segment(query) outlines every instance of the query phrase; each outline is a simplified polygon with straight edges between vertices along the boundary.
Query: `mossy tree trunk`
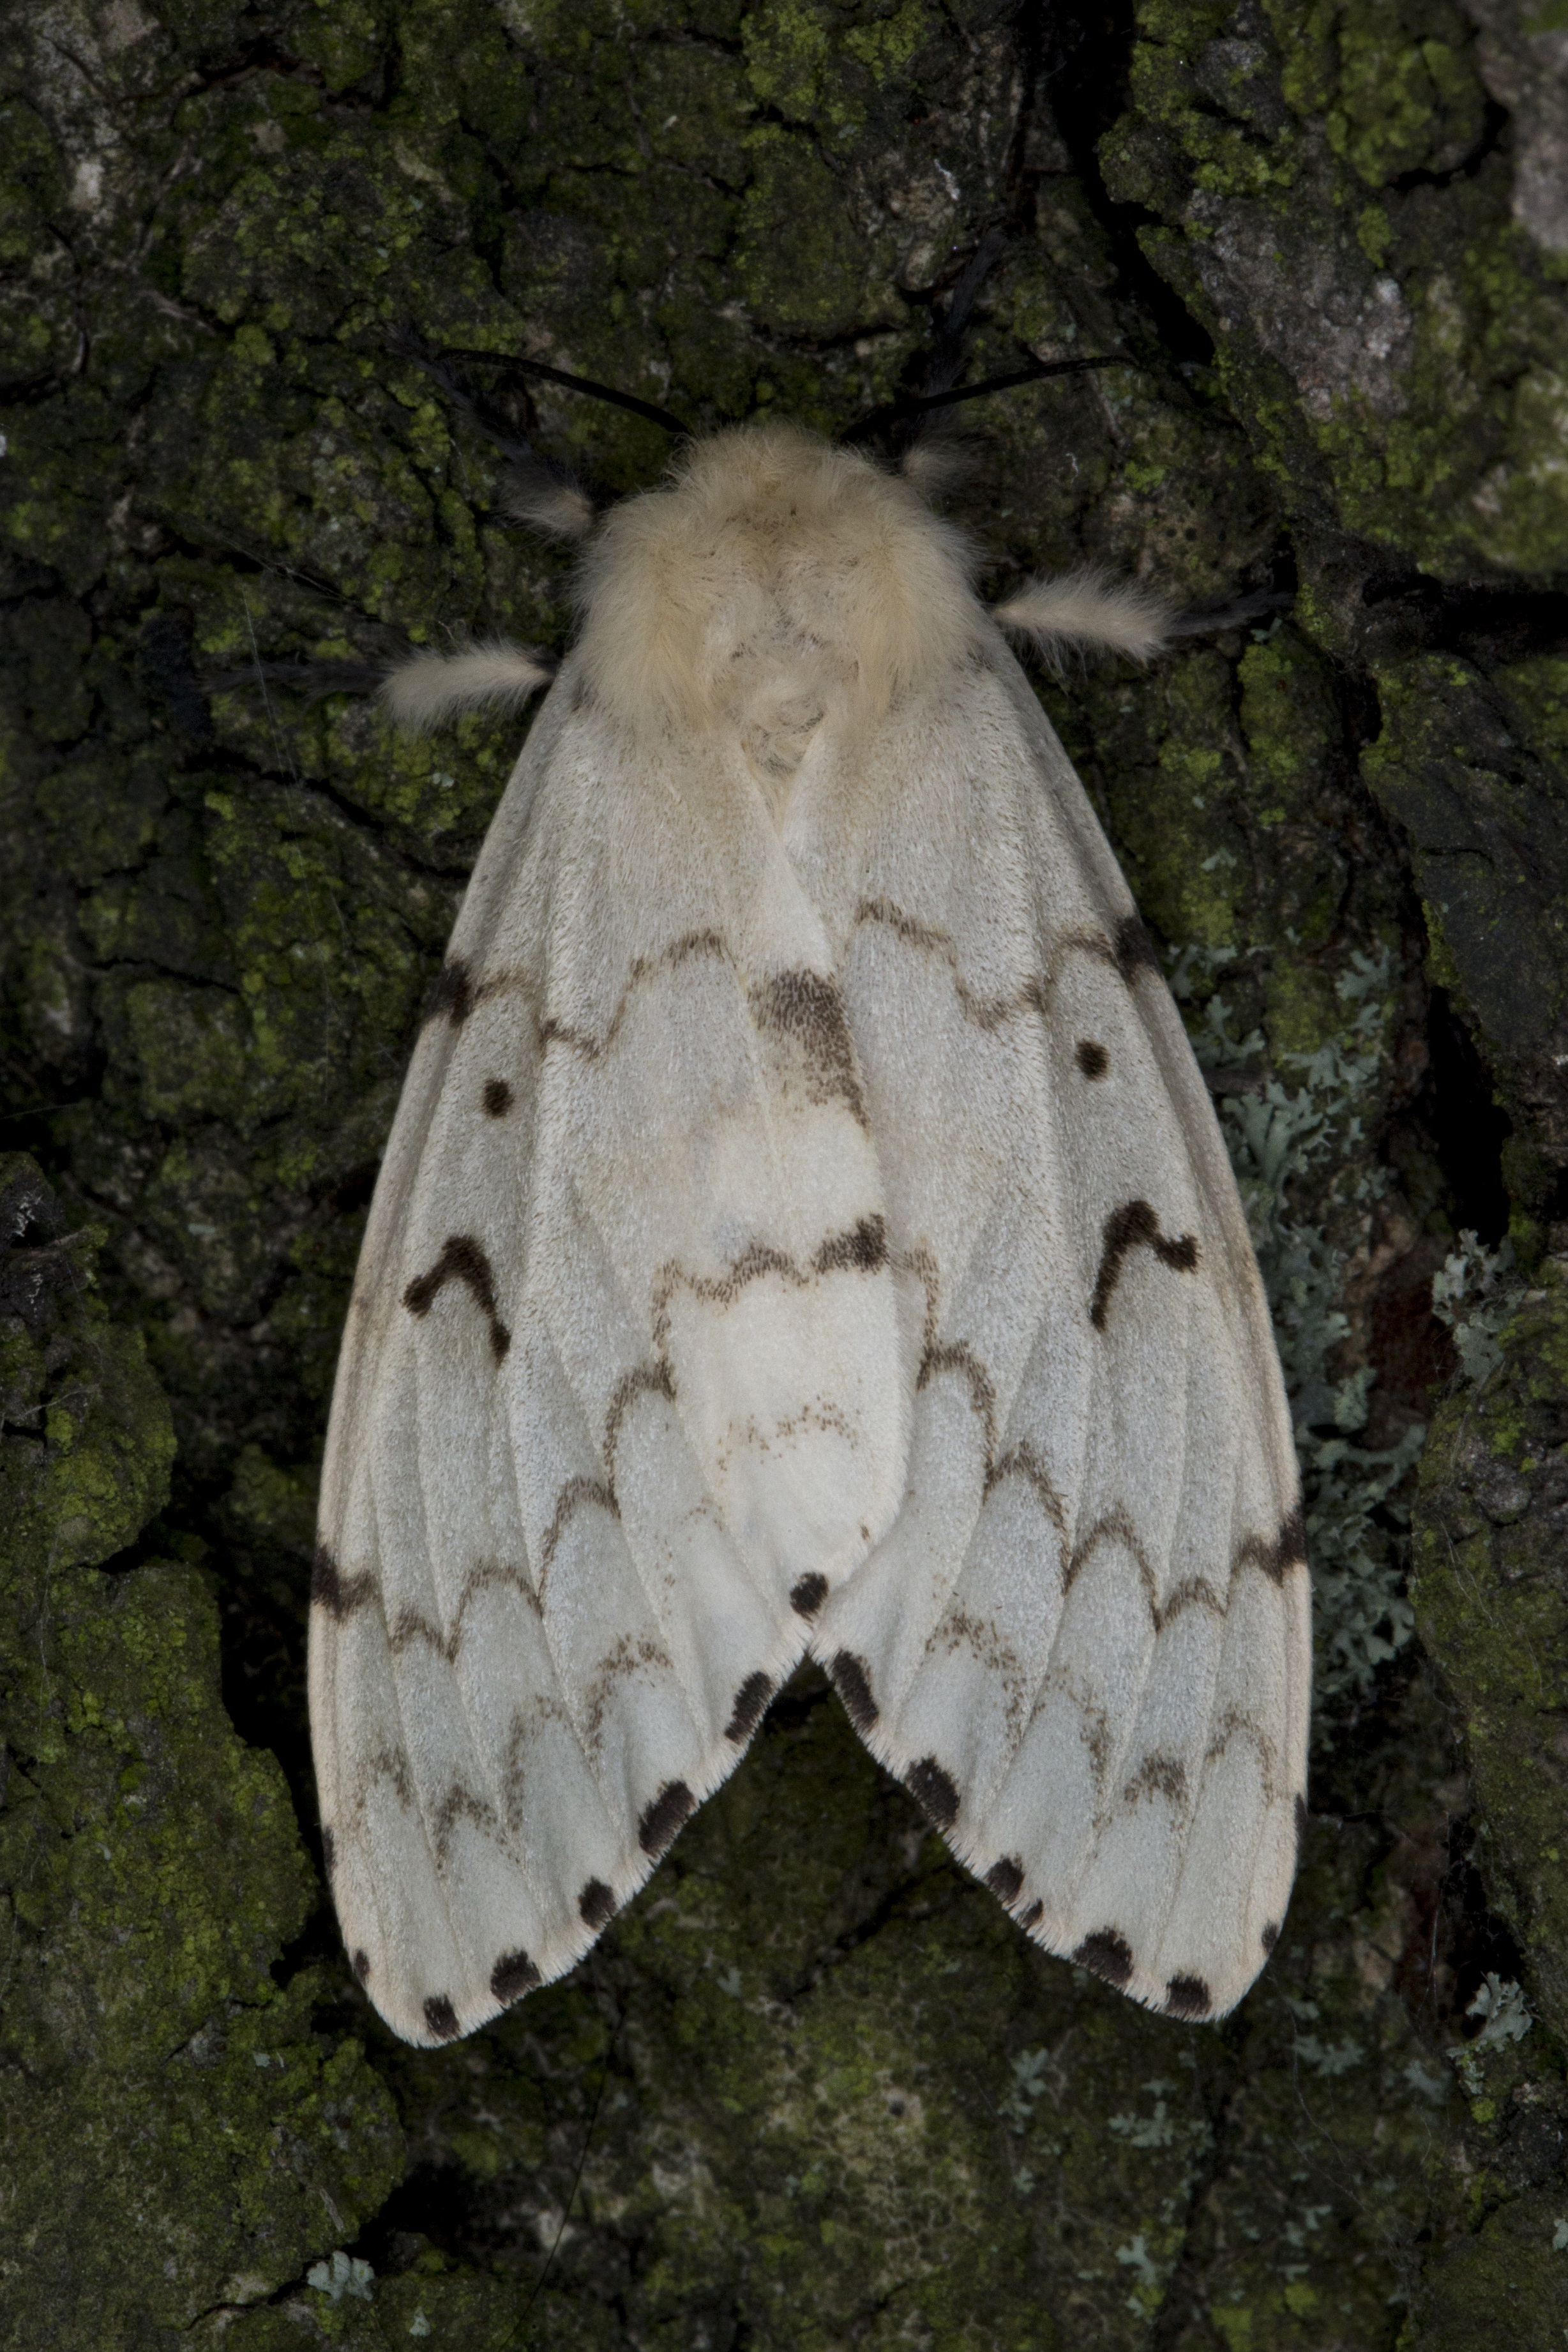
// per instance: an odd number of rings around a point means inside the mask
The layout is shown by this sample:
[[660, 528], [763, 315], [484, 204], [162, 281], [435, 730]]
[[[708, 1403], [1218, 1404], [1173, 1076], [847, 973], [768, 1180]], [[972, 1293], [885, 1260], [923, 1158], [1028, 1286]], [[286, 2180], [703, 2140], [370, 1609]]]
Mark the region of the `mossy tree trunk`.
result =
[[[57, 0], [0, 26], [5, 862], [0, 1205], [4, 1984], [0, 2025], [0, 2345], [72, 2347], [349, 2344], [1069, 2352], [1447, 2352], [1560, 2347], [1568, 2320], [1568, 22], [1559, 0], [1152, 0], [1080, 14], [984, 0]], [[973, 532], [988, 587], [1088, 558], [1201, 604], [1270, 590], [1273, 616], [1198, 638], [1159, 667], [1040, 680], [1162, 946], [1214, 1087], [1258, 1231], [1300, 1433], [1320, 1606], [1315, 1818], [1286, 1938], [1257, 1991], [1219, 2030], [1156, 2020], [1026, 1945], [868, 1759], [819, 1682], [792, 1685], [743, 1767], [577, 1976], [441, 2054], [391, 2043], [352, 1985], [321, 1888], [301, 1695], [314, 1480], [340, 1323], [369, 1190], [422, 1003], [519, 730], [476, 719], [430, 745], [392, 740], [363, 698], [310, 695], [290, 665], [380, 662], [456, 632], [564, 641], [570, 575], [497, 511], [498, 454], [386, 341], [407, 320], [431, 342], [549, 359], [708, 423], [774, 410], [832, 431], [918, 377], [956, 276], [993, 226], [1008, 232], [975, 310], [971, 373], [1112, 351], [1130, 363], [986, 403], [952, 509]], [[668, 446], [658, 427], [476, 364], [468, 381], [610, 491], [656, 479]]]

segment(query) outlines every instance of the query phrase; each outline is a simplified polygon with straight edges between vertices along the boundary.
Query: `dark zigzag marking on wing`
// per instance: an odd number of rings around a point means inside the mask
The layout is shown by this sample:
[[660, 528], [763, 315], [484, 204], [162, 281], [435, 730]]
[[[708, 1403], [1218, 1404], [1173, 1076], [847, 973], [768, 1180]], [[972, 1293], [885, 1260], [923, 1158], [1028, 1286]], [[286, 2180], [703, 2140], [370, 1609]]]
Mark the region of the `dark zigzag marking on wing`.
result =
[[461, 1781], [453, 1781], [432, 1815], [433, 1844], [438, 1864], [444, 1872], [452, 1842], [460, 1822], [469, 1820], [497, 1844], [506, 1850], [495, 1808], [483, 1798], [475, 1796]]
[[1069, 1591], [1080, 1573], [1102, 1545], [1109, 1542], [1121, 1545], [1133, 1559], [1156, 1634], [1169, 1619], [1192, 1605], [1206, 1606], [1222, 1620], [1227, 1613], [1227, 1600], [1203, 1579], [1189, 1579], [1174, 1591], [1163, 1607], [1159, 1601], [1156, 1577], [1128, 1513], [1120, 1507], [1101, 1516], [1074, 1547], [1064, 1575], [1064, 1594]]
[[[396, 1656], [416, 1641], [423, 1642], [449, 1664], [456, 1664], [462, 1649], [469, 1604], [482, 1592], [499, 1586], [515, 1591], [537, 1618], [542, 1612], [542, 1601], [525, 1570], [502, 1562], [480, 1562], [468, 1573], [455, 1611], [444, 1632], [416, 1608], [404, 1608], [394, 1623], [383, 1618], [389, 1649]], [[569, 1479], [557, 1499], [555, 1514], [541, 1545], [541, 1580], [545, 1576], [564, 1527], [578, 1508], [592, 1505], [605, 1508], [618, 1519], [618, 1506], [605, 1482], [584, 1477]]]
[[622, 1428], [634, 1405], [643, 1395], [654, 1395], [673, 1403], [676, 1393], [672, 1371], [667, 1361], [661, 1360], [651, 1366], [637, 1366], [620, 1377], [607, 1407], [600, 1449], [612, 1494], [615, 1486], [616, 1457]]
[[[805, 1068], [808, 1099], [818, 1103], [839, 1098], [863, 1129], [868, 1118], [847, 1017], [837, 981], [799, 966], [748, 984], [744, 1001], [757, 1031], [784, 1039], [799, 1050]], [[709, 928], [686, 933], [657, 954], [636, 959], [605, 1030], [597, 1037], [552, 1014], [534, 1014], [535, 1044], [542, 1054], [553, 1045], [563, 1045], [589, 1062], [601, 1061], [613, 1048], [636, 995], [652, 981], [698, 955], [734, 963], [722, 934]], [[504, 971], [474, 986], [465, 966], [450, 986], [460, 996], [463, 1019], [477, 1005], [505, 991], [518, 989], [536, 1000], [538, 988], [528, 973]]]
[[[1202, 1606], [1222, 1620], [1228, 1616], [1229, 1592], [1243, 1567], [1256, 1566], [1279, 1585], [1293, 1565], [1306, 1565], [1302, 1515], [1299, 1504], [1288, 1514], [1273, 1541], [1251, 1534], [1240, 1539], [1233, 1555], [1225, 1595], [1201, 1576], [1185, 1579], [1160, 1602], [1154, 1573], [1128, 1514], [1120, 1508], [1102, 1515], [1075, 1547], [1064, 1570], [1064, 1596], [1102, 1543], [1120, 1540], [1132, 1556], [1156, 1635], [1191, 1606]], [[951, 1370], [962, 1375], [984, 1433], [987, 1463], [983, 1486], [983, 1503], [1007, 1476], [1020, 1475], [1029, 1484], [1053, 1524], [1065, 1533], [1065, 1511], [1029, 1441], [1023, 1441], [992, 1464], [995, 1412], [994, 1386], [984, 1366], [965, 1344], [955, 1343], [928, 1350], [916, 1386], [923, 1387], [940, 1372]], [[1047, 1668], [1030, 1714], [1031, 1722], [1048, 1678]], [[939, 1618], [932, 1637], [942, 1630]]]
[[318, 1542], [313, 1557], [310, 1597], [312, 1605], [324, 1609], [336, 1622], [342, 1622], [370, 1601], [378, 1598], [379, 1588], [374, 1573], [368, 1570], [346, 1579], [342, 1574], [332, 1549], [324, 1542]]
[[612, 1049], [635, 995], [652, 979], [674, 970], [695, 955], [732, 962], [727, 944], [717, 930], [707, 929], [688, 932], [654, 955], [636, 958], [604, 1033], [596, 1038], [549, 1015], [538, 1022], [537, 1034], [542, 1051], [555, 1044], [563, 1045], [587, 1061], [599, 1061]]
[[[329, 1546], [318, 1546], [311, 1595], [340, 1622], [374, 1602], [392, 1656], [420, 1641], [455, 1665], [463, 1643], [468, 1606], [479, 1592], [498, 1583], [511, 1584], [539, 1615], [541, 1601], [522, 1572], [500, 1563], [482, 1563], [467, 1578], [451, 1626], [444, 1635], [416, 1611], [404, 1610], [395, 1627], [388, 1627], [378, 1581], [372, 1572], [344, 1580]], [[514, 1862], [520, 1861], [493, 1806], [454, 1781], [432, 1814], [421, 1803], [405, 1751], [390, 1748], [377, 1754], [367, 1773], [357, 1775], [348, 1818], [362, 1823], [373, 1790], [380, 1779], [388, 1779], [403, 1811], [416, 1817], [438, 1872], [445, 1875], [448, 1849], [458, 1821], [470, 1818]], [[560, 1711], [587, 1759], [602, 1737], [604, 1710], [615, 1684], [648, 1665], [669, 1672], [672, 1662], [659, 1645], [646, 1641], [631, 1646], [624, 1638], [601, 1664], [588, 1692], [586, 1738], [564, 1706]], [[608, 1507], [618, 1517], [612, 1488], [605, 1482], [578, 1476], [564, 1483], [542, 1549], [542, 1573], [574, 1510], [589, 1504]], [[624, 1415], [639, 1392], [674, 1394], [667, 1367], [649, 1371], [641, 1367], [623, 1378], [612, 1401], [605, 1433], [612, 1451]], [[614, 1828], [616, 1816], [605, 1807], [606, 1819]]]
[[498, 1364], [504, 1359], [510, 1346], [511, 1334], [498, 1314], [492, 1265], [481, 1244], [471, 1235], [448, 1235], [437, 1259], [425, 1274], [410, 1280], [403, 1294], [402, 1303], [410, 1313], [421, 1318], [427, 1315], [442, 1288], [451, 1280], [461, 1281], [488, 1321], [492, 1352]]
[[949, 1371], [961, 1375], [967, 1385], [971, 1406], [982, 1425], [984, 1460], [982, 1490], [982, 1507], [1004, 1483], [1016, 1477], [1028, 1486], [1051, 1523], [1065, 1540], [1067, 1528], [1065, 1507], [1032, 1441], [1022, 1440], [997, 1457], [995, 1451], [996, 1404], [994, 1384], [986, 1368], [965, 1342], [928, 1346], [917, 1377], [917, 1391], [926, 1388], [933, 1378]]
[[1065, 1541], [1067, 1532], [1066, 1509], [1033, 1444], [1026, 1439], [1011, 1447], [986, 1469], [983, 1489], [983, 1504], [1009, 1478], [1019, 1478], [1028, 1486], [1053, 1526]]
[[958, 1373], [967, 1387], [970, 1403], [983, 1427], [984, 1460], [988, 1470], [995, 1453], [995, 1393], [994, 1381], [985, 1367], [965, 1342], [941, 1343], [927, 1349], [917, 1374], [917, 1391], [924, 1390], [935, 1377], [947, 1372]]
[[1145, 1755], [1136, 1770], [1122, 1788], [1122, 1802], [1131, 1806], [1146, 1798], [1161, 1797], [1181, 1811], [1186, 1811], [1190, 1801], [1190, 1788], [1184, 1761], [1178, 1758], [1152, 1752]]
[[[983, 996], [969, 984], [959, 967], [956, 942], [946, 929], [921, 921], [886, 898], [860, 899], [856, 909], [856, 924], [876, 923], [889, 929], [903, 942], [948, 963], [963, 1017], [987, 1033], [1021, 1013], [1033, 1012], [1046, 1019], [1050, 996], [1056, 985], [1056, 975], [1031, 975], [1008, 995]], [[1062, 954], [1089, 954], [1116, 971], [1130, 988], [1142, 970], [1161, 971], [1158, 955], [1145, 928], [1135, 914], [1121, 919], [1114, 936], [1085, 926], [1062, 933], [1053, 944], [1053, 952]]]
[[634, 996], [656, 976], [676, 968], [693, 955], [710, 955], [730, 961], [728, 947], [717, 930], [706, 929], [686, 933], [658, 954], [636, 958], [604, 1034], [597, 1038], [537, 1009], [541, 988], [533, 974], [516, 967], [475, 981], [468, 964], [461, 958], [449, 959], [438, 979], [426, 1019], [447, 1017], [455, 1028], [467, 1021], [477, 1007], [504, 994], [521, 993], [531, 1002], [536, 1050], [542, 1053], [552, 1044], [563, 1045], [589, 1060], [600, 1060], [615, 1043]]
[[1279, 1754], [1273, 1740], [1258, 1723], [1238, 1708], [1229, 1707], [1212, 1727], [1203, 1761], [1205, 1769], [1226, 1753], [1233, 1738], [1239, 1738], [1249, 1743], [1256, 1752], [1267, 1802], [1271, 1805], [1286, 1801], [1278, 1782]]
[[[1236, 1549], [1225, 1595], [1201, 1576], [1186, 1578], [1160, 1602], [1154, 1572], [1127, 1512], [1119, 1509], [1103, 1515], [1077, 1544], [1063, 1568], [1063, 1597], [1104, 1542], [1124, 1544], [1136, 1567], [1156, 1638], [1190, 1607], [1203, 1607], [1222, 1622], [1228, 1616], [1229, 1591], [1243, 1566], [1258, 1566], [1276, 1583], [1281, 1582], [1289, 1564], [1304, 1553], [1300, 1507], [1286, 1517], [1273, 1544], [1255, 1535], [1242, 1538]], [[982, 1503], [1009, 1476], [1022, 1476], [1059, 1533], [1066, 1537], [1066, 1515], [1061, 1500], [1032, 1446], [1025, 1440], [994, 1461], [995, 1388], [984, 1365], [966, 1345], [956, 1343], [929, 1349], [917, 1385], [922, 1387], [942, 1371], [955, 1371], [963, 1379], [972, 1408], [982, 1426], [986, 1460]], [[1015, 1759], [1047, 1690], [1060, 1689], [1084, 1717], [1097, 1781], [1104, 1779], [1103, 1728], [1098, 1744], [1088, 1723], [1085, 1699], [1052, 1676], [1048, 1662], [1027, 1708], [1008, 1706], [1009, 1717], [1025, 1725], [1012, 1747]], [[928, 1656], [952, 1620], [951, 1594], [925, 1644]], [[966, 1620], [951, 1625], [954, 1638], [967, 1636], [977, 1648], [976, 1630]]]
[[600, 1657], [584, 1693], [584, 1733], [595, 1757], [601, 1752], [606, 1714], [612, 1695], [619, 1684], [632, 1680], [644, 1670], [668, 1677], [681, 1698], [700, 1741], [701, 1728], [676, 1676], [672, 1659], [661, 1641], [653, 1635], [623, 1633]]
[[887, 898], [862, 899], [856, 908], [856, 925], [874, 923], [891, 931], [900, 940], [948, 964], [959, 1006], [964, 1019], [986, 1033], [1022, 1013], [1032, 1012], [1046, 1017], [1049, 983], [1042, 977], [1029, 977], [1009, 994], [984, 997], [972, 988], [960, 970], [955, 941], [947, 930], [921, 921]]
[[1162, 1234], [1157, 1214], [1145, 1200], [1132, 1199], [1109, 1213], [1104, 1222], [1101, 1257], [1089, 1317], [1096, 1330], [1105, 1330], [1109, 1305], [1129, 1252], [1137, 1247], [1149, 1246], [1164, 1265], [1175, 1271], [1193, 1272], [1200, 1262], [1196, 1237], [1189, 1234], [1173, 1240]]
[[455, 1664], [461, 1652], [466, 1633], [466, 1619], [470, 1603], [485, 1591], [500, 1586], [514, 1590], [536, 1616], [541, 1604], [525, 1570], [502, 1562], [480, 1562], [468, 1572], [451, 1619], [443, 1631], [416, 1608], [404, 1607], [394, 1622], [383, 1617], [389, 1650], [395, 1657], [419, 1641], [450, 1664]]
[[[389, 1747], [378, 1752], [365, 1773], [358, 1777], [354, 1796], [347, 1810], [351, 1822], [362, 1822], [374, 1785], [387, 1780], [404, 1811], [417, 1818], [438, 1873], [445, 1876], [451, 1843], [460, 1822], [471, 1820], [510, 1861], [521, 1864], [492, 1803], [476, 1795], [460, 1780], [451, 1781], [439, 1800], [428, 1809], [421, 1801], [405, 1751]], [[623, 1635], [602, 1658], [587, 1688], [585, 1729], [579, 1732], [567, 1711], [566, 1719], [585, 1753], [599, 1748], [608, 1700], [617, 1684], [648, 1668], [668, 1675], [674, 1670], [668, 1654], [657, 1641]], [[410, 1617], [400, 1628], [406, 1639], [427, 1639], [437, 1651], [446, 1648], [425, 1620]], [[689, 1811], [695, 1802], [679, 1781], [662, 1792], [658, 1803], [667, 1808], [678, 1791], [686, 1795]], [[606, 1818], [614, 1829], [616, 1818], [606, 1806]]]
[[619, 1503], [610, 1482], [585, 1475], [574, 1475], [567, 1480], [558, 1494], [552, 1519], [540, 1543], [539, 1580], [542, 1590], [563, 1534], [572, 1517], [581, 1508], [592, 1507], [603, 1509], [615, 1520], [620, 1517]]
[[1271, 1581], [1281, 1588], [1291, 1567], [1308, 1565], [1303, 1509], [1299, 1503], [1285, 1517], [1272, 1544], [1254, 1535], [1244, 1539], [1237, 1552], [1237, 1566], [1247, 1562], [1259, 1567]]
[[924, 1295], [924, 1309], [921, 1347], [921, 1364], [929, 1359], [936, 1344], [941, 1306], [941, 1286], [940, 1268], [934, 1253], [928, 1244], [921, 1242], [894, 1254], [890, 1261], [896, 1273], [913, 1275], [921, 1282]]
[[656, 1276], [653, 1301], [653, 1330], [656, 1346], [662, 1351], [668, 1337], [668, 1306], [678, 1291], [686, 1290], [707, 1304], [728, 1307], [753, 1282], [775, 1275], [794, 1288], [807, 1288], [816, 1278], [839, 1272], [878, 1273], [889, 1264], [884, 1218], [879, 1214], [862, 1218], [851, 1230], [826, 1238], [808, 1267], [803, 1268], [789, 1254], [767, 1244], [754, 1242], [738, 1255], [721, 1276], [694, 1275], [671, 1260]]

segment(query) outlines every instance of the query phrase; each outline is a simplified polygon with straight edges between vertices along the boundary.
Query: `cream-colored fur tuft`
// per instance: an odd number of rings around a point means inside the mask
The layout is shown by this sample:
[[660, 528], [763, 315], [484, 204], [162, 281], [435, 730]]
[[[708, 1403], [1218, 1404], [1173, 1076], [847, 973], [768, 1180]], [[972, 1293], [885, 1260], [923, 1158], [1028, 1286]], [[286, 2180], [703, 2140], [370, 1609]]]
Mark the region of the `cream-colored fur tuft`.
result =
[[1157, 593], [1130, 583], [1111, 585], [1091, 566], [1053, 578], [1031, 580], [1018, 593], [993, 610], [993, 618], [1006, 629], [1030, 636], [1049, 659], [1058, 659], [1067, 650], [1093, 648], [1117, 651], [1143, 663], [1163, 650], [1173, 635], [1176, 615], [1170, 604]]
[[858, 723], [874, 723], [917, 685], [925, 687], [963, 663], [983, 634], [963, 536], [928, 512], [912, 488], [860, 456], [781, 424], [729, 430], [684, 453], [669, 487], [629, 499], [613, 511], [584, 560], [582, 663], [593, 698], [637, 733], [729, 725], [763, 737], [787, 766], [829, 709]]
[[548, 537], [574, 540], [585, 537], [595, 521], [595, 509], [587, 493], [575, 484], [555, 478], [540, 468], [526, 473], [517, 469], [503, 481], [500, 502], [505, 513]]
[[929, 429], [902, 455], [898, 472], [929, 502], [962, 486], [976, 470], [978, 457], [974, 445], [951, 428], [943, 433]]
[[380, 694], [396, 725], [408, 732], [425, 732], [467, 710], [498, 703], [516, 709], [552, 677], [552, 667], [503, 641], [495, 640], [450, 657], [422, 651], [391, 672], [383, 683]]

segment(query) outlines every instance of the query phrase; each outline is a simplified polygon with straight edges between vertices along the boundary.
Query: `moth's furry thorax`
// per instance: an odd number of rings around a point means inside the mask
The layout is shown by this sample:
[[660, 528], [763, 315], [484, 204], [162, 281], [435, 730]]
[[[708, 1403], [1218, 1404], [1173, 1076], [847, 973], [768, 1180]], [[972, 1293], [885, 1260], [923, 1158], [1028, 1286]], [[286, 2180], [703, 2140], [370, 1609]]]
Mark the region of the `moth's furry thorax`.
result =
[[613, 510], [584, 555], [582, 667], [593, 697], [634, 730], [736, 727], [754, 761], [775, 773], [788, 772], [827, 711], [871, 722], [918, 685], [930, 688], [971, 655], [985, 625], [970, 587], [970, 554], [961, 534], [931, 513], [910, 486], [861, 457], [782, 423], [728, 430], [685, 451], [667, 488], [627, 499]]

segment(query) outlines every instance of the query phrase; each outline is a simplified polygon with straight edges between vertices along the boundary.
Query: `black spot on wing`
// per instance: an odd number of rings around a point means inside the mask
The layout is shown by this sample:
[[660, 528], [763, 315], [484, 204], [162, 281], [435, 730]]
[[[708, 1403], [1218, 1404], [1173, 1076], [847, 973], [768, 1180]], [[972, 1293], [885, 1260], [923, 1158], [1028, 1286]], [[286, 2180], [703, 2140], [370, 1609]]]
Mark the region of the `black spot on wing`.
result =
[[493, 1273], [487, 1253], [475, 1238], [467, 1234], [447, 1236], [437, 1261], [423, 1275], [411, 1279], [403, 1295], [404, 1307], [419, 1318], [426, 1315], [445, 1284], [455, 1279], [464, 1284], [489, 1323], [491, 1349], [498, 1363], [505, 1358], [510, 1344], [510, 1332], [498, 1315]]
[[827, 1595], [828, 1587], [826, 1579], [819, 1573], [811, 1572], [800, 1578], [791, 1591], [790, 1601], [795, 1612], [808, 1620], [819, 1611]]
[[1094, 1933], [1082, 1940], [1072, 1955], [1075, 1962], [1119, 1989], [1126, 1985], [1132, 1970], [1132, 1954], [1126, 1938], [1113, 1927]]
[[490, 1990], [497, 2000], [510, 2004], [542, 1982], [541, 1970], [524, 1951], [519, 1949], [500, 1955], [491, 1971]]
[[1199, 1262], [1196, 1238], [1190, 1234], [1173, 1239], [1161, 1233], [1158, 1217], [1147, 1201], [1135, 1198], [1110, 1213], [1104, 1223], [1101, 1258], [1089, 1313], [1094, 1328], [1104, 1331], [1110, 1301], [1129, 1253], [1140, 1245], [1151, 1248], [1163, 1264], [1173, 1270], [1192, 1272]]
[[449, 1998], [444, 1995], [435, 1995], [426, 1998], [422, 2005], [427, 2031], [437, 2040], [443, 2042], [457, 2038], [460, 2031], [455, 2009]]
[[879, 1711], [871, 1691], [868, 1667], [863, 1660], [846, 1650], [839, 1650], [829, 1666], [830, 1676], [855, 1727], [864, 1735], [878, 1720]]
[[1114, 950], [1117, 968], [1124, 981], [1131, 984], [1142, 969], [1160, 973], [1162, 969], [1158, 954], [1145, 927], [1136, 915], [1129, 915], [1119, 923], [1114, 939]]
[[610, 1887], [596, 1877], [591, 1877], [583, 1886], [578, 1898], [579, 1915], [586, 1925], [596, 1933], [604, 1927], [615, 1914], [616, 1907], [615, 1896]]
[[889, 1263], [885, 1220], [879, 1213], [862, 1220], [851, 1230], [831, 1237], [820, 1246], [814, 1261], [814, 1270], [820, 1276], [837, 1271], [878, 1271]]
[[492, 1077], [484, 1084], [481, 1098], [483, 1109], [489, 1117], [498, 1119], [505, 1118], [512, 1108], [514, 1097], [512, 1090], [505, 1080]]
[[1168, 1979], [1164, 2005], [1167, 2013], [1188, 2021], [1195, 2021], [1208, 2015], [1212, 2009], [1212, 1995], [1205, 1980], [1194, 1975], [1178, 1973]]
[[1031, 1931], [1038, 1923], [1043, 1915], [1044, 1908], [1043, 1902], [1037, 1898], [1019, 1917], [1019, 1926], [1026, 1931]]
[[747, 1677], [735, 1695], [731, 1716], [725, 1731], [725, 1738], [739, 1746], [750, 1738], [772, 1697], [774, 1686], [771, 1677], [759, 1671]]
[[984, 1883], [1004, 1905], [1011, 1906], [1016, 1900], [1024, 1885], [1024, 1874], [1021, 1862], [1015, 1857], [1003, 1857], [994, 1864], [986, 1873]]
[[362, 1948], [355, 1948], [351, 1958], [351, 1967], [355, 1979], [362, 1988], [367, 1984], [371, 1970], [371, 1963], [367, 1952]]
[[472, 978], [468, 963], [462, 958], [450, 958], [443, 965], [431, 994], [426, 1019], [446, 1017], [453, 1028], [460, 1027], [472, 1011], [475, 1000]]
[[926, 1814], [938, 1828], [947, 1831], [956, 1819], [960, 1805], [960, 1793], [952, 1779], [933, 1756], [927, 1756], [909, 1767], [904, 1774], [904, 1783]]
[[1089, 1079], [1097, 1080], [1104, 1076], [1110, 1066], [1109, 1053], [1101, 1044], [1091, 1040], [1080, 1040], [1076, 1048], [1076, 1058], [1079, 1069]]
[[646, 1853], [656, 1857], [663, 1853], [673, 1841], [679, 1829], [695, 1809], [695, 1801], [689, 1788], [682, 1780], [667, 1782], [644, 1811], [638, 1824], [639, 1843]]
[[346, 1579], [342, 1575], [332, 1550], [322, 1542], [316, 1547], [312, 1563], [311, 1601], [340, 1622], [374, 1599], [377, 1591], [376, 1579], [369, 1572]]
[[1260, 1942], [1265, 1955], [1271, 1955], [1279, 1940], [1280, 1930], [1279, 1923], [1270, 1923], [1266, 1925], [1261, 1932]]

